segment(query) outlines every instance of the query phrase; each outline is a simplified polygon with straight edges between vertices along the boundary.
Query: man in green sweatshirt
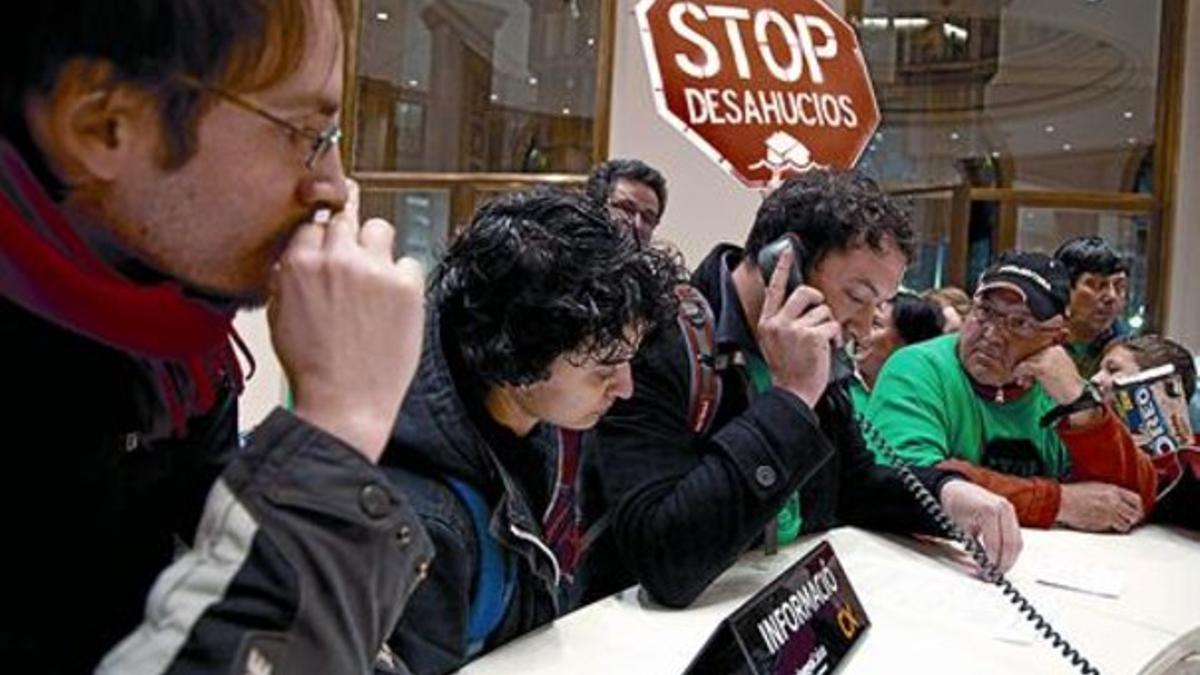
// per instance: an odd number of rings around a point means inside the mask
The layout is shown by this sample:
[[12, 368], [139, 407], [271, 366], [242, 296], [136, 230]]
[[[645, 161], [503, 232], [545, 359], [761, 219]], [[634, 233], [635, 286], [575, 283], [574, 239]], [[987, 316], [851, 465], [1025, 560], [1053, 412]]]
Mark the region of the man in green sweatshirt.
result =
[[[1039, 253], [1014, 252], [1006, 254], [981, 277], [973, 307], [960, 332], [897, 351], [879, 374], [866, 414], [877, 430], [871, 446], [882, 463], [898, 459], [919, 466], [936, 465], [964, 473], [969, 479], [1010, 499], [1023, 526], [1048, 527], [1056, 523], [1089, 531], [1126, 531], [1141, 520], [1153, 503], [1155, 477], [1149, 458], [1138, 450], [1125, 428], [1079, 372], [1063, 345], [1068, 335], [1065, 313], [1070, 295], [1070, 277], [1061, 262]], [[896, 451], [894, 458], [875, 442], [881, 437]]]

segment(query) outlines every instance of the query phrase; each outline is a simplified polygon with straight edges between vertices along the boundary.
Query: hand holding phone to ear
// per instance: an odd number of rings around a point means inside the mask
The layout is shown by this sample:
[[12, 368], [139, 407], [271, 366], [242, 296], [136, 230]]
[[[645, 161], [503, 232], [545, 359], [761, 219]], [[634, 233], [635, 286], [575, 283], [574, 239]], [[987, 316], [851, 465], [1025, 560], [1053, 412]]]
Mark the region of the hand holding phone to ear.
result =
[[829, 307], [824, 304], [824, 296], [817, 289], [801, 285], [787, 294], [788, 280], [795, 254], [791, 249], [782, 253], [767, 286], [764, 302], [757, 326], [758, 343], [776, 386], [789, 391], [801, 398], [810, 408], [815, 406], [823, 394], [828, 383], [831, 363], [831, 343], [840, 343], [841, 331]]

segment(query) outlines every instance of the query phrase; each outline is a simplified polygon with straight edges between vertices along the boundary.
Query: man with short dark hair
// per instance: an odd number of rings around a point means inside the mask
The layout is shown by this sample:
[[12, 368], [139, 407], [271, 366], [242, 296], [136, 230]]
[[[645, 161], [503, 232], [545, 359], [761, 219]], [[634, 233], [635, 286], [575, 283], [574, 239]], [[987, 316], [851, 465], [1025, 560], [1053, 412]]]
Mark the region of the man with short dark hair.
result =
[[[1088, 531], [1129, 531], [1152, 507], [1155, 481], [1153, 467], [1100, 395], [1081, 376], [1062, 345], [1068, 331], [1065, 318], [1070, 279], [1062, 263], [1040, 253], [1009, 252], [982, 274], [973, 304], [960, 332], [898, 350], [883, 368], [868, 405], [868, 418], [901, 459], [917, 466], [940, 466], [957, 472], [1011, 500], [1023, 525], [1046, 528], [1056, 523]], [[883, 462], [893, 460], [881, 447], [872, 447]]]
[[1128, 289], [1128, 265], [1108, 241], [1098, 236], [1080, 236], [1064, 242], [1053, 255], [1066, 267], [1070, 276], [1071, 294], [1067, 317], [1069, 332], [1067, 348], [1083, 377], [1091, 377], [1098, 369], [1101, 356], [1109, 342], [1128, 333], [1128, 329], [1120, 319], [1126, 305]]
[[[129, 675], [172, 673], [368, 673], [433, 549], [405, 499], [375, 465], [419, 358], [423, 308], [421, 268], [392, 258], [393, 229], [381, 219], [359, 224], [356, 189], [347, 183], [337, 150], [348, 2], [325, 0], [93, 0], [29, 3], [2, 30], [6, 69], [0, 100], [0, 369], [11, 392], [2, 411], [6, 452], [2, 500], [8, 580], [0, 626], [0, 662], [12, 672]], [[239, 444], [236, 401], [243, 375], [230, 343], [235, 310], [268, 301], [272, 339], [294, 394], [294, 411], [277, 410]]]
[[585, 434], [615, 402], [634, 393], [629, 363], [644, 336], [675, 317], [672, 289], [683, 274], [672, 256], [651, 246], [640, 246], [629, 232], [611, 222], [603, 209], [578, 193], [545, 189], [504, 196], [484, 206], [453, 244], [432, 276], [425, 348], [417, 377], [402, 409], [383, 463], [424, 520], [439, 553], [430, 579], [417, 590], [389, 645], [415, 673], [444, 673], [583, 604], [633, 583], [610, 547], [603, 494], [597, 489], [593, 453], [584, 447]]
[[[802, 533], [819, 531], [843, 523], [894, 531], [939, 533], [927, 514], [907, 490], [894, 469], [876, 465], [855, 424], [845, 381], [829, 384], [832, 350], [848, 335], [865, 336], [877, 306], [895, 294], [914, 244], [909, 220], [873, 181], [857, 173], [813, 171], [788, 179], [763, 201], [744, 248], [719, 244], [693, 274], [692, 282], [712, 310], [714, 353], [700, 359], [688, 348], [689, 337], [675, 324], [648, 338], [633, 364], [634, 395], [617, 403], [598, 427], [599, 458], [618, 550], [640, 583], [656, 601], [672, 607], [687, 606], [738, 557], [759, 541], [790, 542]], [[992, 559], [1003, 569], [1014, 563], [1021, 537], [1009, 503], [939, 469], [925, 468], [915, 472], [955, 521], [983, 542]], [[762, 249], [785, 235], [797, 235], [805, 252], [784, 252], [768, 284], [755, 258]], [[702, 407], [693, 396], [705, 360], [717, 367], [719, 397]], [[787, 274], [797, 253], [806, 284], [786, 293]], [[711, 415], [691, 416], [694, 409], [713, 411]]]
[[667, 199], [666, 181], [659, 171], [637, 159], [613, 159], [598, 165], [589, 176], [585, 189], [586, 193], [599, 204], [607, 207], [614, 221], [632, 228], [640, 242], [644, 244], [649, 242], [665, 211]]

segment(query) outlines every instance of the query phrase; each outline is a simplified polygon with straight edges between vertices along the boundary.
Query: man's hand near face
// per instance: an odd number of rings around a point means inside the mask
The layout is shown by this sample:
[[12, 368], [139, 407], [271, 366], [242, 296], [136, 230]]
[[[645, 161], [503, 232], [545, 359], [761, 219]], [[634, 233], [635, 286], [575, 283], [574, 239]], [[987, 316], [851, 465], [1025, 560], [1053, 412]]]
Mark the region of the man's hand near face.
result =
[[[1064, 405], [1076, 401], [1084, 392], [1085, 382], [1067, 351], [1060, 345], [1054, 344], [1020, 361], [1015, 368], [1013, 373], [1018, 382], [1029, 383], [1033, 381], [1039, 382], [1048, 394], [1057, 404]], [[1104, 408], [1099, 406], [1070, 415], [1067, 419], [1070, 427], [1085, 427], [1098, 421], [1104, 416]]]
[[393, 260], [394, 229], [385, 221], [374, 218], [359, 226], [359, 188], [351, 182], [346, 207], [325, 223], [307, 222], [296, 231], [275, 273], [269, 308], [272, 341], [293, 388], [296, 415], [347, 442], [374, 463], [383, 450], [403, 398], [415, 372], [421, 351], [424, 313], [423, 273], [420, 264], [409, 258]]

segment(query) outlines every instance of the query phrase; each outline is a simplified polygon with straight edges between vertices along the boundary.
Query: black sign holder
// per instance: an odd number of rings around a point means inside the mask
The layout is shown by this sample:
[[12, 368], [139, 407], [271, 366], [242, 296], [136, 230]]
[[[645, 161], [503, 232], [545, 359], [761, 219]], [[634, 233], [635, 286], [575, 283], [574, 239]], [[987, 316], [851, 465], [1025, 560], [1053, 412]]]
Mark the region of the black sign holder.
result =
[[871, 624], [830, 544], [823, 540], [811, 551], [724, 619], [686, 670], [684, 675], [727, 675], [731, 674], [766, 675], [824, 675], [832, 672]]

